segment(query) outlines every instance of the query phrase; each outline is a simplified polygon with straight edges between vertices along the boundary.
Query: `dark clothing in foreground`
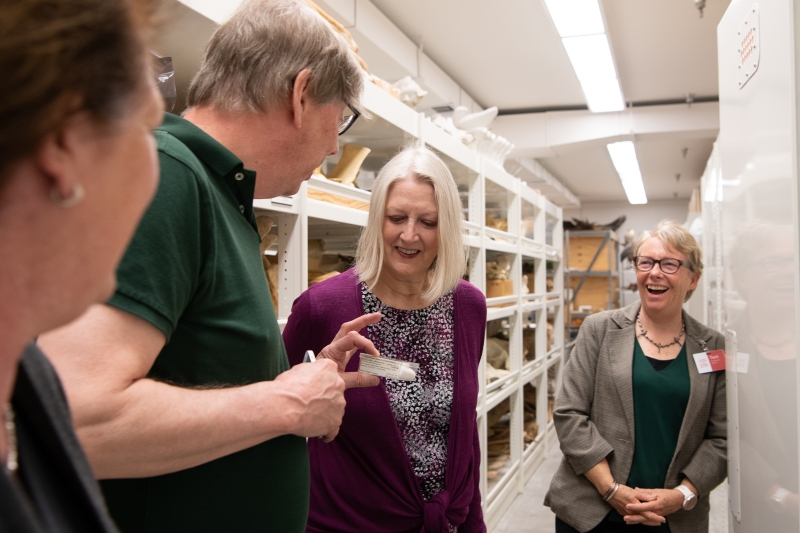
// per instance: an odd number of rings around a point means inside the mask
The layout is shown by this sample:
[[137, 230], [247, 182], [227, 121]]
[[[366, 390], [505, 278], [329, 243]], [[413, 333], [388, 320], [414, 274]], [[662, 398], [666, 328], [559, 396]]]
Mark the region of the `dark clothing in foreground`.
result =
[[70, 411], [59, 379], [52, 365], [35, 345], [30, 344], [26, 348], [20, 363], [11, 402], [14, 410], [19, 458], [19, 468], [11, 478], [3, 467], [0, 473], [0, 530], [4, 533], [118, 533], [105, 505], [100, 489], [73, 429]]

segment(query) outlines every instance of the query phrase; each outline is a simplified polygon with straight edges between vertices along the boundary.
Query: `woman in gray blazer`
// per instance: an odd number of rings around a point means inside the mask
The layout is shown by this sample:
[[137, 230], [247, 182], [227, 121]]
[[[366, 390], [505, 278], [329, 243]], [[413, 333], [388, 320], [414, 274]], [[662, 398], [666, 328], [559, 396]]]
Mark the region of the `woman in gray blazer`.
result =
[[[698, 243], [680, 224], [665, 220], [652, 232], [646, 232], [635, 245], [634, 254], [641, 303], [592, 315], [584, 321], [564, 372], [562, 389], [555, 403], [554, 420], [564, 458], [552, 481], [545, 502], [556, 514], [556, 533], [636, 531], [670, 531], [674, 533], [704, 533], [708, 531], [709, 493], [726, 477], [726, 410], [724, 373], [705, 368], [702, 361], [713, 361], [719, 353], [705, 353], [724, 348], [724, 337], [683, 313], [682, 306], [696, 288], [703, 267]], [[702, 354], [700, 370], [694, 354]]]

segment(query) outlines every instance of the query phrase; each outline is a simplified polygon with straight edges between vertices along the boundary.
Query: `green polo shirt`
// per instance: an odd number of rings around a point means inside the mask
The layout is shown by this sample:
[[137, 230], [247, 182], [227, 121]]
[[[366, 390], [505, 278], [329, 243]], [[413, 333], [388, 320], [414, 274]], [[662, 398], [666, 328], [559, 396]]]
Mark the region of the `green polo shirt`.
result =
[[[145, 319], [165, 334], [167, 342], [148, 375], [152, 378], [187, 387], [230, 387], [270, 380], [289, 368], [259, 252], [259, 237], [252, 206], [256, 176], [235, 155], [188, 121], [167, 113], [163, 125], [155, 132], [162, 175], [156, 197], [146, 213], [119, 268], [117, 291], [108, 304]], [[283, 436], [194, 468], [152, 478], [108, 480], [101, 483], [113, 517], [124, 533], [229, 532], [300, 532], [305, 530], [309, 496], [309, 465], [305, 440], [295, 436]]]

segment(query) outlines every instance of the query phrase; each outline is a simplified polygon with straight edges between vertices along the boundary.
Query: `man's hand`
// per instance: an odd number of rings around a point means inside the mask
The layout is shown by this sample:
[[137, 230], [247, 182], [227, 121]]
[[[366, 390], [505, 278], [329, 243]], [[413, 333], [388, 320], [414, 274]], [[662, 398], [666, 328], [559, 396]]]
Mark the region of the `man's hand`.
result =
[[357, 332], [369, 325], [377, 323], [383, 316], [379, 313], [365, 314], [352, 321], [343, 324], [332, 342], [317, 355], [318, 362], [322, 359], [329, 359], [336, 363], [341, 377], [344, 381], [346, 388], [377, 386], [380, 382], [380, 377], [360, 372], [345, 372], [348, 363], [353, 354], [359, 349], [371, 355], [379, 355], [373, 343]]
[[291, 433], [305, 437], [322, 437], [325, 442], [331, 442], [338, 433], [342, 420], [346, 403], [344, 397], [345, 383], [333, 361], [322, 359], [312, 364], [300, 364], [279, 375], [273, 382], [283, 387], [284, 398], [288, 400], [288, 405], [285, 411], [287, 418], [296, 424]]

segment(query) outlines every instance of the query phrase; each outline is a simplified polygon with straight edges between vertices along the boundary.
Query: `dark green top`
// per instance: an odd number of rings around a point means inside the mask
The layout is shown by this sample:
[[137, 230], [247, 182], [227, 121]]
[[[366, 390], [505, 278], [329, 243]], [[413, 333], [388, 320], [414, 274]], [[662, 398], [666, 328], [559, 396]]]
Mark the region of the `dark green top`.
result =
[[[237, 386], [273, 379], [289, 367], [259, 254], [259, 237], [252, 208], [256, 173], [246, 170], [234, 154], [189, 122], [167, 113], [163, 125], [155, 132], [162, 176], [156, 197], [146, 213], [119, 268], [117, 293], [107, 303], [147, 320], [164, 333], [167, 340], [148, 377], [188, 387], [214, 387]], [[102, 485], [113, 516], [124, 533], [223, 532], [302, 532], [306, 526], [309, 492], [309, 467], [305, 439], [286, 435], [206, 464], [176, 473], [151, 478], [103, 481]]]
[[[656, 370], [644, 353], [637, 338], [634, 347], [632, 380], [634, 407], [634, 453], [632, 465], [626, 484], [631, 487], [650, 488], [664, 488], [668, 469], [673, 458], [690, 393], [690, 379], [685, 344], [676, 358], [661, 370]], [[622, 517], [613, 510], [608, 519], [615, 521], [622, 521]]]

